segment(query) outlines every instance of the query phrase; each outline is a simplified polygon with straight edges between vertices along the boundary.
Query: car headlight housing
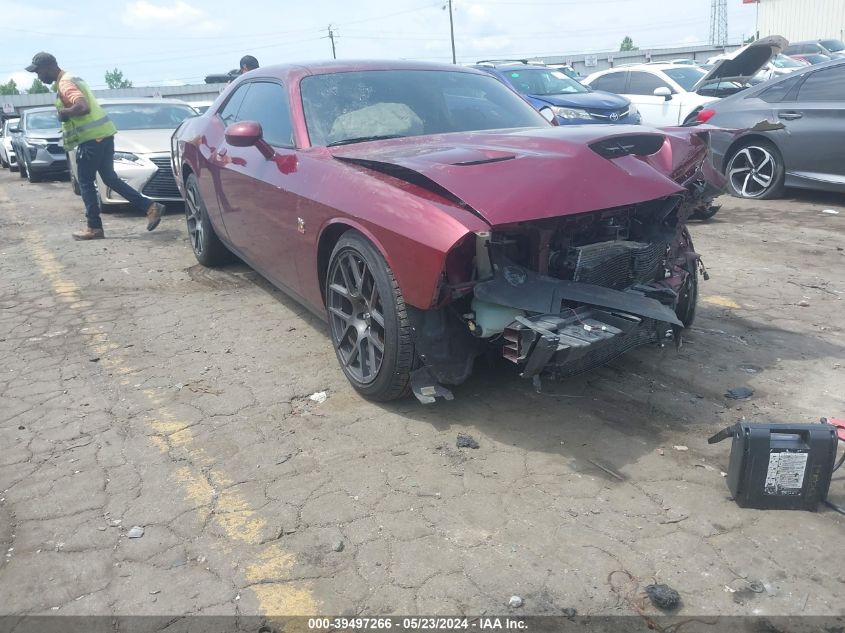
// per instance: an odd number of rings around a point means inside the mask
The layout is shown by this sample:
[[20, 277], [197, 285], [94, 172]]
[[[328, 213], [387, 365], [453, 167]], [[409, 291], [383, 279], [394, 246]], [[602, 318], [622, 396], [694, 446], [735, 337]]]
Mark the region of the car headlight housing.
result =
[[133, 164], [137, 164], [141, 162], [141, 158], [135, 154], [128, 152], [114, 152], [114, 163]]
[[49, 142], [45, 139], [33, 138], [25, 138], [25, 143], [32, 148], [46, 148]]
[[555, 114], [555, 115], [563, 119], [570, 120], [574, 120], [583, 119], [587, 120], [591, 119], [591, 115], [585, 110], [574, 108], [555, 106], [551, 107]]

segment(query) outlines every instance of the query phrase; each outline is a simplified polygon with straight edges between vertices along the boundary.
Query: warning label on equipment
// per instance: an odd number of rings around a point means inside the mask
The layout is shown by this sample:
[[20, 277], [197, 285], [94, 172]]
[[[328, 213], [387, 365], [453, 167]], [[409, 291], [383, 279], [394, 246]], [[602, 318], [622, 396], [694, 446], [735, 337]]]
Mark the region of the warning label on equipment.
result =
[[769, 460], [764, 492], [769, 495], [801, 495], [808, 456], [808, 452], [771, 452]]

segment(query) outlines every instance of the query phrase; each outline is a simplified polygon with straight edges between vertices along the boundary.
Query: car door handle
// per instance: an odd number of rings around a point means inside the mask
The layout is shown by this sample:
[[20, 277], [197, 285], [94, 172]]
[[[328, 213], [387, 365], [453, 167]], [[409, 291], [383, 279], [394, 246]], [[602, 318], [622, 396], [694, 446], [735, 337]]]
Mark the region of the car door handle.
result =
[[789, 120], [794, 120], [802, 118], [803, 114], [798, 112], [790, 111], [785, 112], [780, 112], [778, 115], [780, 119]]

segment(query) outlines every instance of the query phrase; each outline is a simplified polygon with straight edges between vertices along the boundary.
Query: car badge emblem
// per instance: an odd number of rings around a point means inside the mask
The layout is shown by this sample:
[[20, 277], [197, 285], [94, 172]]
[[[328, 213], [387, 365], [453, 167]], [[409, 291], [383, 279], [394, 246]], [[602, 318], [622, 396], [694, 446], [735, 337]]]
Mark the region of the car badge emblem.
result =
[[614, 112], [609, 115], [609, 119], [614, 122], [619, 120], [619, 113], [615, 112]]
[[305, 234], [305, 222], [303, 218], [299, 217], [297, 219], [297, 229], [299, 233], [304, 234]]
[[522, 285], [526, 282], [527, 276], [526, 272], [522, 268], [515, 266], [506, 266], [503, 270], [504, 277], [509, 284], [513, 286], [518, 286]]

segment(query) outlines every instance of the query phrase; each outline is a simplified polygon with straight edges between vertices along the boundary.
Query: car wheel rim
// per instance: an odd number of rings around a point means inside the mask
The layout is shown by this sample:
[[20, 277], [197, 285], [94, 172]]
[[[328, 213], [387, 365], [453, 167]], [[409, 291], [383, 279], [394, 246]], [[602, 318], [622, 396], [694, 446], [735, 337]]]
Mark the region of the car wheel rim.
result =
[[756, 146], [750, 146], [741, 150], [731, 159], [728, 171], [728, 176], [734, 190], [743, 197], [754, 198], [764, 195], [772, 186], [775, 181], [776, 169], [776, 162], [774, 157], [767, 149]]
[[341, 252], [332, 265], [329, 276], [328, 298], [328, 309], [333, 342], [343, 365], [356, 381], [363, 384], [371, 383], [378, 376], [384, 357], [385, 324], [383, 306], [373, 274], [361, 255], [352, 249]]
[[193, 249], [196, 254], [201, 254], [203, 250], [203, 235], [202, 208], [199, 199], [199, 193], [193, 185], [187, 188], [186, 197], [186, 204], [185, 206], [187, 225], [189, 236]]

